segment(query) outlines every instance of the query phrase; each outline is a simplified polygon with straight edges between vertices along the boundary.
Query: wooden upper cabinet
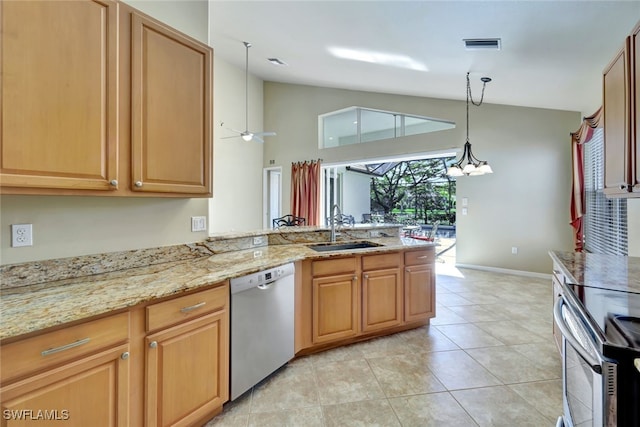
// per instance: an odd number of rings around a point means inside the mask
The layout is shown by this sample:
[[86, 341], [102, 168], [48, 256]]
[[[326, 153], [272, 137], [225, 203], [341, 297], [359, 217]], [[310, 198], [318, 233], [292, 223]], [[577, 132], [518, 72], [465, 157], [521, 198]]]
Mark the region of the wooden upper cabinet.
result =
[[640, 21], [635, 28], [631, 36], [631, 44], [633, 63], [632, 61], [633, 77], [633, 113], [632, 117], [633, 129], [633, 140], [632, 164], [633, 164], [631, 185], [633, 193], [640, 195]]
[[81, 1], [4, 1], [0, 3], [1, 35], [1, 86], [0, 183], [2, 187], [98, 190], [114, 190], [117, 186], [118, 170], [118, 114], [117, 110], [118, 84], [117, 2], [109, 0]]
[[605, 171], [604, 193], [608, 196], [626, 194], [629, 190], [629, 183], [631, 134], [630, 117], [630, 98], [631, 93], [630, 86], [630, 38], [627, 38], [624, 46], [605, 70], [603, 76], [604, 123]]
[[212, 49], [158, 22], [133, 11], [131, 18], [131, 75], [132, 191], [211, 194], [211, 186], [212, 54]]

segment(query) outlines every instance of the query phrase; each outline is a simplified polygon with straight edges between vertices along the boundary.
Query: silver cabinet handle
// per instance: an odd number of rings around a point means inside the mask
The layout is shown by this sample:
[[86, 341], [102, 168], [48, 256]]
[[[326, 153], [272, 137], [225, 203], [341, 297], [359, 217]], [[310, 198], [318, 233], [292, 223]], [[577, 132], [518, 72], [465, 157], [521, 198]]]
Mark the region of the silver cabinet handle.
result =
[[158, 344], [157, 343], [156, 341], [152, 341], [149, 345], [150, 348], [156, 348]]
[[417, 257], [417, 259], [424, 259], [428, 258], [428, 255], [425, 255]]
[[409, 268], [405, 268], [406, 273], [407, 272], [411, 272], [411, 269]]
[[183, 313], [187, 313], [194, 310], [202, 307], [207, 304], [204, 301], [188, 307], [183, 307], [180, 311]]
[[115, 179], [114, 179], [110, 181], [110, 185], [114, 187], [118, 186], [118, 181]]
[[123, 360], [127, 360], [129, 358], [130, 354], [129, 352], [125, 352], [121, 354], [121, 359]]
[[143, 183], [141, 181], [137, 181], [134, 183], [135, 187], [138, 187], [139, 188], [143, 186]]
[[352, 278], [353, 281], [357, 281], [358, 277], [357, 279], [357, 276], [353, 276], [353, 280]]
[[53, 348], [48, 349], [41, 352], [41, 356], [46, 356], [63, 351], [74, 348], [80, 346], [89, 342], [90, 340], [89, 338], [85, 338], [65, 345]]
[[364, 277], [365, 280], [369, 278], [368, 274], [365, 274]]

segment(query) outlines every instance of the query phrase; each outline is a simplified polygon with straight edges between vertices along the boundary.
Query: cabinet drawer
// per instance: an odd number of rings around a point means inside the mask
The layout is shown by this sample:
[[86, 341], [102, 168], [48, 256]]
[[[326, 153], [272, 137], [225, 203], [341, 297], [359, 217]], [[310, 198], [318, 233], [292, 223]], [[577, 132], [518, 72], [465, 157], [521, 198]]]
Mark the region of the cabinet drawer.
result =
[[127, 340], [129, 332], [129, 312], [119, 314], [69, 327], [5, 345], [1, 349], [1, 378], [3, 383], [9, 380], [70, 360]]
[[396, 268], [400, 266], [401, 262], [401, 257], [400, 253], [385, 253], [387, 254], [366, 255], [362, 257], [362, 267], [363, 271], [382, 269], [389, 268]]
[[355, 272], [357, 267], [356, 262], [356, 257], [349, 257], [347, 258], [343, 258], [313, 261], [312, 266], [312, 276], [320, 276]]
[[435, 251], [434, 247], [430, 247], [423, 250], [405, 252], [404, 259], [405, 265], [415, 265], [429, 263], [434, 262], [435, 258]]
[[146, 330], [149, 331], [155, 330], [178, 323], [185, 320], [218, 310], [225, 307], [228, 303], [229, 293], [228, 287], [225, 282], [225, 285], [211, 289], [180, 297], [146, 307]]

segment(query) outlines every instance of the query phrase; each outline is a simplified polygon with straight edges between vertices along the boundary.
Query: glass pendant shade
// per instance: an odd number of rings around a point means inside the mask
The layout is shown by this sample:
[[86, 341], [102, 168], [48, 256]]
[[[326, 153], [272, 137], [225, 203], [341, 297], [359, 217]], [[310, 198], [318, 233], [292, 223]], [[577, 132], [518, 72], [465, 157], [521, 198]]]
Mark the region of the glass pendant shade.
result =
[[253, 137], [253, 134], [251, 133], [246, 133], [242, 135], [242, 139], [245, 141], [251, 141]]
[[455, 177], [463, 176], [464, 174], [461, 168], [456, 165], [452, 165], [452, 166], [448, 168], [447, 173], [448, 176]]

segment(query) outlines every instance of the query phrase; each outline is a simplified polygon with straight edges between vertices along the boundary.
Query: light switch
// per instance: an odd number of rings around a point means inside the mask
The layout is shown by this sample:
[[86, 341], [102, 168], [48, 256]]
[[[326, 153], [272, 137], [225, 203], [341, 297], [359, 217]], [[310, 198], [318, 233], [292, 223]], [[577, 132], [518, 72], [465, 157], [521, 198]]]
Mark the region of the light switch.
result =
[[468, 210], [467, 208], [463, 208], [462, 211], [462, 215], [466, 215], [465, 216], [468, 214]]
[[467, 197], [463, 197], [462, 200], [462, 206], [468, 206], [468, 199]]

